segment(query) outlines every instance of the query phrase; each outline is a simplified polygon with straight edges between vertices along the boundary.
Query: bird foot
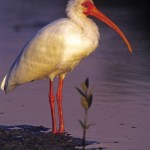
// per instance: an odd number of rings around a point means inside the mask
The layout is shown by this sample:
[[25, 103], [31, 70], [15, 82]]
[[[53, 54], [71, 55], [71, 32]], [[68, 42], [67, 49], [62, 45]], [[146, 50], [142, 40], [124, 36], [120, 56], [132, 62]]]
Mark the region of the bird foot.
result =
[[52, 133], [55, 134], [59, 133], [58, 130], [52, 130]]
[[63, 129], [59, 129], [58, 133], [63, 134], [61, 133], [65, 133], [65, 130]]
[[61, 129], [57, 130], [52, 130], [52, 133], [55, 134], [61, 134], [65, 133], [65, 130], [64, 129]]

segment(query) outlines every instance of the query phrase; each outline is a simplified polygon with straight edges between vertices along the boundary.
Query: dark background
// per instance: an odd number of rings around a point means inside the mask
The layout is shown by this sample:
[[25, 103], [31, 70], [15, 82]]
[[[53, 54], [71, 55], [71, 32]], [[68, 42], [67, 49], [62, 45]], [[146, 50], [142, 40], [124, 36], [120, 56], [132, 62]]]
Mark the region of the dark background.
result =
[[[150, 16], [149, 5], [148, 0], [93, 0], [93, 1], [98, 8], [98, 9], [103, 10], [103, 8], [107, 8], [116, 7], [116, 9], [120, 8], [124, 9], [125, 8], [133, 12], [134, 14], [132, 18], [131, 17], [133, 25], [133, 26], [137, 28], [137, 29], [142, 31], [146, 33], [149, 38], [150, 36], [149, 37], [150, 29], [150, 25], [149, 20]], [[62, 5], [62, 7], [66, 6], [68, 0], [62, 0], [64, 1], [58, 0], [57, 0], [53, 2], [55, 6], [56, 5]], [[50, 0], [43, 0], [43, 2], [47, 2], [51, 4]]]

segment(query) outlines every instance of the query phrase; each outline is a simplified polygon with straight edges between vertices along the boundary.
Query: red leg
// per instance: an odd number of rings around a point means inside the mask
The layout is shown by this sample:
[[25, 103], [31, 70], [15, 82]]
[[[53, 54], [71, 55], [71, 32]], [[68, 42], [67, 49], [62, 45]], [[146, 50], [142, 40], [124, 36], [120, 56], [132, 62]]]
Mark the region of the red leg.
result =
[[59, 132], [62, 133], [65, 131], [64, 128], [64, 121], [63, 117], [62, 102], [62, 92], [63, 84], [63, 80], [60, 76], [59, 81], [59, 83], [57, 93], [57, 102], [58, 108], [59, 122]]
[[50, 79], [50, 83], [49, 96], [49, 101], [51, 110], [52, 124], [52, 131], [53, 133], [57, 133], [56, 121], [55, 114], [55, 108], [54, 110], [55, 104], [54, 105], [55, 98], [53, 92], [53, 83]]

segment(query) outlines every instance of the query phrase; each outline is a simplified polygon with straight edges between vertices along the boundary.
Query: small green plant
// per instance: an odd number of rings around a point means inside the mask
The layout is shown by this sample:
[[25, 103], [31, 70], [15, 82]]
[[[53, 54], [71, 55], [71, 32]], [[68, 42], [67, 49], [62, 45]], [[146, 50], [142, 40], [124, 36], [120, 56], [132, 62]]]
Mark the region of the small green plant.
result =
[[94, 124], [89, 124], [87, 123], [87, 119], [88, 111], [91, 106], [93, 98], [92, 89], [89, 89], [89, 79], [87, 78], [84, 83], [81, 83], [81, 85], [82, 91], [80, 88], [76, 87], [77, 90], [81, 96], [81, 104], [84, 109], [84, 114], [85, 112], [84, 119], [83, 121], [79, 120], [79, 122], [83, 130], [83, 150], [85, 150], [86, 142], [86, 133], [88, 128], [92, 125]]

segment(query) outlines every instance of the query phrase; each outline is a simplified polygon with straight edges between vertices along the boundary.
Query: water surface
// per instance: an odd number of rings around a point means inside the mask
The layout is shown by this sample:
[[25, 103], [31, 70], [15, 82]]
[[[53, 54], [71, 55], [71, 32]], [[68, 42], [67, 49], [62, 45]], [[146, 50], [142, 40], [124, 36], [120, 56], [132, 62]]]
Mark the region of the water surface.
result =
[[[66, 77], [64, 88], [64, 98], [63, 102], [65, 121], [66, 130], [74, 136], [77, 137], [82, 137], [82, 131], [78, 122], [83, 116], [83, 111], [80, 105], [80, 97], [75, 89], [76, 86], [80, 86], [80, 83], [84, 81], [86, 77], [89, 77], [91, 86], [94, 86], [94, 101], [89, 113], [88, 121], [96, 125], [90, 128], [87, 135], [89, 140], [94, 140], [101, 143], [95, 146], [96, 147], [101, 146], [111, 150], [137, 150], [146, 149], [149, 147], [150, 131], [150, 121], [149, 117], [150, 111], [150, 52], [149, 35], [146, 31], [146, 26], [137, 23], [141, 21], [145, 22], [138, 17], [141, 13], [131, 7], [105, 7], [100, 8], [109, 16], [118, 24], [130, 41], [134, 51], [132, 55], [129, 54], [126, 46], [118, 35], [111, 29], [99, 21], [95, 20], [100, 28], [101, 38], [99, 46], [95, 52], [86, 59], [73, 71]], [[1, 80], [20, 51], [25, 43], [35, 32], [48, 23], [60, 17], [65, 17], [65, 3], [58, 0], [52, 3], [49, 1], [28, 1], [22, 0], [20, 1], [8, 0], [0, 2], [0, 70], [0, 80]], [[0, 95], [0, 125], [19, 125], [23, 124], [36, 125], [43, 125], [51, 128], [51, 122], [48, 98], [48, 80], [43, 80], [30, 83], [19, 87], [11, 93], [6, 96], [1, 90]], [[55, 81], [55, 90], [57, 86], [57, 78]]]

